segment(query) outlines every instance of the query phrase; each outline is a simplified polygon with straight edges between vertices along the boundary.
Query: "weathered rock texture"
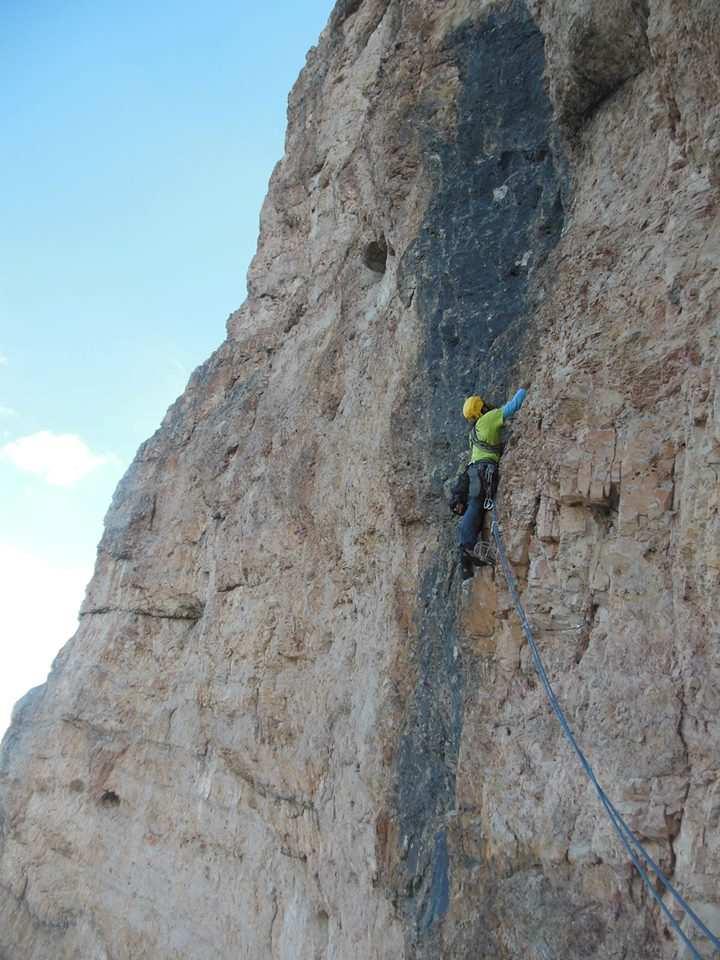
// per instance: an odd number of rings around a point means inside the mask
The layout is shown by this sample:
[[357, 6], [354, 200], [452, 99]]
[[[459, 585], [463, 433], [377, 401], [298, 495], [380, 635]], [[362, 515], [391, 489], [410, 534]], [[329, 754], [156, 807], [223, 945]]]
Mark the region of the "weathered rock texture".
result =
[[286, 155], [271, 179], [247, 301], [228, 323], [228, 339], [198, 372], [124, 478], [111, 506], [78, 632], [60, 654], [47, 684], [22, 700], [4, 744], [0, 785], [0, 958], [11, 960], [487, 958], [671, 960], [683, 955], [632, 871], [544, 701], [499, 573], [486, 571], [462, 588], [452, 563], [453, 530], [442, 488], [464, 444], [463, 395], [476, 389], [500, 403], [523, 377], [533, 381], [505, 462], [500, 501], [506, 539], [558, 694], [607, 791], [692, 904], [716, 929], [720, 927], [720, 649], [716, 608], [720, 558], [718, 303], [720, 139], [720, 16], [716, 0], [447, 0], [341, 0], [290, 97]]

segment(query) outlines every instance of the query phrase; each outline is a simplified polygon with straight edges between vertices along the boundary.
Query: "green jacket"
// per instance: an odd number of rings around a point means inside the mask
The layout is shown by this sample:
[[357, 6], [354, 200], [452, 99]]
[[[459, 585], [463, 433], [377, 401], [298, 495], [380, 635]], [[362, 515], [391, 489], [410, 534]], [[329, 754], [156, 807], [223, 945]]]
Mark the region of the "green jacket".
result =
[[[521, 407], [527, 394], [526, 388], [519, 388], [512, 399], [499, 408], [491, 410], [476, 421], [470, 433], [469, 441], [470, 445], [470, 464], [485, 461], [498, 462], [502, 451], [501, 431], [503, 426]], [[498, 448], [497, 452], [484, 448], [482, 443]]]
[[479, 445], [477, 441], [481, 441], [491, 446], [499, 446], [501, 442], [501, 433], [504, 422], [503, 407], [491, 410], [477, 419], [470, 432], [469, 440], [470, 448], [470, 464], [481, 461], [488, 461], [499, 462], [500, 453], [492, 452]]

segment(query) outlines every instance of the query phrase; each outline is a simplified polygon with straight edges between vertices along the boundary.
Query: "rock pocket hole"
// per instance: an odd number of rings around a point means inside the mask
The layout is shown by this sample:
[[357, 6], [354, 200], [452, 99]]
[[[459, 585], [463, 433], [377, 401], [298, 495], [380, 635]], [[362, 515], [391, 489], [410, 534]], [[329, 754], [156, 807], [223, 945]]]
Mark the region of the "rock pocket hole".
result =
[[381, 239], [372, 241], [367, 244], [363, 252], [363, 261], [366, 266], [373, 271], [380, 274], [384, 274], [386, 270], [388, 251], [388, 244], [383, 236]]
[[100, 805], [107, 807], [116, 807], [121, 803], [119, 795], [110, 789], [103, 792], [100, 798]]

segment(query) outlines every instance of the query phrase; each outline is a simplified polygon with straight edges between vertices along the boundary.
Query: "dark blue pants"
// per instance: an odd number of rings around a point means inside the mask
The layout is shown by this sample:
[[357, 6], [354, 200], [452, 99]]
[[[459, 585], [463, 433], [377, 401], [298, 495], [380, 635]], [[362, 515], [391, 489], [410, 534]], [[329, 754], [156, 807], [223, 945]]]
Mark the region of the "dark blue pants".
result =
[[474, 548], [482, 529], [482, 525], [485, 511], [483, 506], [485, 498], [484, 497], [471, 497], [468, 501], [467, 508], [459, 524], [458, 531], [458, 540], [460, 545], [470, 550]]
[[467, 508], [459, 524], [458, 531], [458, 541], [461, 547], [466, 548], [472, 551], [475, 546], [482, 529], [485, 510], [484, 506], [485, 500], [493, 500], [496, 494], [498, 482], [498, 469], [495, 464], [483, 462], [482, 466], [470, 466], [470, 495], [468, 499]]

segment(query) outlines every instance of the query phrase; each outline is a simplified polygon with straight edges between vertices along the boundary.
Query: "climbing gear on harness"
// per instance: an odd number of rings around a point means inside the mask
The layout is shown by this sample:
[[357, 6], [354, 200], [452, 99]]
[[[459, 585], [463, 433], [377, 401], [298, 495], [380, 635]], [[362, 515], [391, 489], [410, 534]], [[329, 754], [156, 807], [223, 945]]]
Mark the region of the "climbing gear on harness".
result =
[[476, 394], [466, 399], [463, 406], [463, 417], [470, 421], [476, 420], [480, 415], [485, 404], [482, 398]]
[[[591, 766], [577, 742], [550, 682], [528, 619], [520, 598], [516, 580], [507, 558], [497, 514], [497, 507], [493, 507], [492, 533], [496, 544], [498, 557], [517, 613], [532, 654], [533, 663], [552, 708], [560, 724], [564, 734], [592, 785], [627, 853], [650, 893], [663, 912], [668, 922], [696, 960], [704, 960], [680, 926], [648, 873], [652, 870], [657, 881], [665, 888], [665, 892], [673, 897], [676, 903], [711, 942], [720, 951], [720, 938], [713, 934], [675, 888], [628, 825], [601, 787]], [[640, 857], [644, 861], [645, 867], [640, 864]]]
[[464, 581], [474, 577], [474, 567], [488, 566], [494, 567], [496, 562], [496, 553], [493, 545], [487, 541], [479, 540], [472, 551], [466, 547], [460, 547], [460, 563], [462, 578]]
[[476, 544], [473, 552], [475, 565], [484, 566], [494, 566], [496, 561], [496, 552], [492, 543], [480, 539]]
[[493, 461], [476, 461], [468, 466], [469, 487], [468, 492], [468, 498], [474, 497], [494, 500], [499, 478], [497, 464]]
[[487, 511], [493, 510], [494, 505], [494, 501], [491, 497], [484, 500], [483, 508]]
[[451, 510], [458, 515], [463, 515], [467, 508], [470, 479], [467, 465], [465, 465], [458, 474], [450, 492], [449, 503]]

